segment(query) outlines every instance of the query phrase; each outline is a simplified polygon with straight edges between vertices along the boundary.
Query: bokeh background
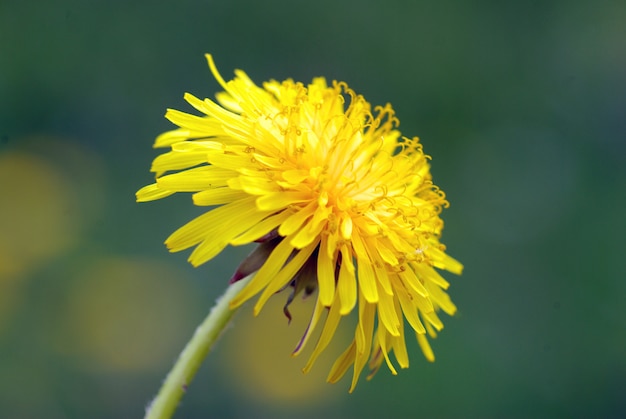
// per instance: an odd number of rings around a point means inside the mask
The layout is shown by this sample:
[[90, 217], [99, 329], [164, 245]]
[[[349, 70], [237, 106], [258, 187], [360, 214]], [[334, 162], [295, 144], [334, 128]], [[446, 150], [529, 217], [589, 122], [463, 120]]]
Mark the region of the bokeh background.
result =
[[224, 77], [241, 67], [258, 83], [270, 78], [308, 81], [318, 75], [345, 81], [374, 104], [393, 103], [406, 136], [419, 135], [432, 158], [435, 181], [447, 194], [453, 206], [442, 214], [446, 223], [443, 239], [450, 253], [466, 264], [462, 277], [447, 276], [458, 311], [433, 345], [438, 360], [432, 365], [424, 360], [415, 341], [409, 341], [411, 368], [393, 377], [384, 367], [372, 382], [361, 381], [354, 394], [348, 395], [349, 377], [334, 386], [324, 383], [328, 369], [349, 338], [341, 334], [309, 376], [300, 374], [307, 357], [290, 358], [313, 303], [293, 304], [295, 321], [289, 326], [280, 309], [286, 296], [279, 296], [255, 319], [247, 306], [200, 370], [176, 416], [182, 418], [319, 417], [626, 417], [626, 219], [626, 4], [622, 1], [335, 1], [90, 1], [4, 0], [0, 2], [0, 418], [139, 418], [188, 338], [225, 287], [227, 279], [249, 248], [230, 249], [207, 265], [194, 270], [186, 262], [187, 253], [169, 255], [161, 242], [175, 229], [201, 212], [183, 195], [148, 204], [135, 204], [134, 191], [153, 180], [148, 168], [157, 152], [151, 148], [154, 137], [172, 126], [162, 117], [167, 107], [191, 111], [181, 98], [185, 91], [209, 98], [220, 88], [210, 75], [203, 53], [212, 52]]

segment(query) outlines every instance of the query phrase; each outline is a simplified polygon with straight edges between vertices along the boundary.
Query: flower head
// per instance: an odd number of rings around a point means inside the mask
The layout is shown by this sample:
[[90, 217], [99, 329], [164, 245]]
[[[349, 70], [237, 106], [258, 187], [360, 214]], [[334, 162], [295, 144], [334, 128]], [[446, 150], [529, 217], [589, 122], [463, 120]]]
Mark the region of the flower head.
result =
[[351, 392], [367, 362], [373, 375], [385, 361], [392, 373], [397, 374], [389, 355], [392, 351], [399, 366], [405, 369], [409, 364], [405, 341], [405, 319], [414, 331], [427, 360], [435, 360], [425, 334], [433, 337], [443, 326], [437, 312], [441, 310], [452, 316], [456, 309], [445, 291], [449, 284], [435, 269], [441, 269], [460, 274], [463, 266], [447, 254], [439, 240], [443, 225], [439, 212], [448, 205], [444, 193], [432, 183], [428, 160], [417, 137], [407, 139], [396, 129], [398, 122], [390, 105], [375, 108], [341, 81], [328, 84], [324, 78], [315, 78], [308, 86], [292, 80], [266, 82], [260, 88], [243, 71], [237, 70], [234, 79], [227, 82], [219, 75], [211, 56], [207, 55], [209, 67], [224, 91], [216, 95], [217, 102], [186, 94], [184, 99], [202, 115], [198, 116], [170, 109], [165, 116], [180, 128], [159, 135], [154, 146], [172, 148], [154, 160], [151, 170], [156, 173], [156, 182], [137, 191], [137, 201], [151, 201], [179, 192], [193, 192], [194, 205], [214, 207], [176, 231], [165, 242], [171, 252], [195, 247], [188, 260], [195, 266], [207, 262], [229, 245], [260, 244], [240, 266], [231, 281], [255, 273], [252, 279], [231, 304], [235, 307], [256, 296], [255, 315], [272, 295], [291, 286], [292, 290], [284, 312], [290, 318], [288, 307], [296, 294], [318, 292], [310, 323], [293, 353], [298, 355], [327, 311], [319, 339], [304, 370], [308, 371], [319, 354], [328, 346], [341, 318], [355, 310], [359, 313], [353, 341], [332, 367], [328, 380], [335, 383], [354, 364]]

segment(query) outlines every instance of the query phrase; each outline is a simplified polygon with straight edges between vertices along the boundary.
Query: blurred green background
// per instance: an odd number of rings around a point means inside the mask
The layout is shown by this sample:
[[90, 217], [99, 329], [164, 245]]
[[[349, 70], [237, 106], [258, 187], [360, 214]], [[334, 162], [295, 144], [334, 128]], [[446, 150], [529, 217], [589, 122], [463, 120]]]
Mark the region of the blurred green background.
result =
[[280, 309], [287, 295], [280, 295], [255, 319], [247, 306], [203, 366], [178, 410], [178, 418], [317, 417], [626, 417], [626, 221], [626, 4], [622, 1], [435, 2], [388, 0], [292, 2], [284, 1], [87, 1], [1, 0], [0, 5], [0, 418], [139, 418], [183, 346], [223, 289], [230, 275], [249, 248], [234, 248], [196, 270], [186, 263], [187, 253], [169, 255], [162, 243], [171, 232], [201, 212], [185, 194], [149, 204], [135, 204], [134, 191], [153, 180], [148, 167], [158, 153], [150, 148], [156, 135], [173, 127], [162, 117], [167, 107], [191, 111], [181, 98], [186, 91], [209, 98], [220, 88], [211, 76], [203, 54], [211, 51], [224, 78], [241, 67], [257, 82], [290, 77], [305, 82], [318, 75], [345, 81], [374, 104], [393, 103], [406, 136], [419, 135], [432, 158], [434, 177], [453, 205], [442, 214], [446, 224], [443, 241], [466, 268], [462, 277], [447, 276], [458, 311], [433, 345], [438, 361], [427, 364], [415, 342], [409, 341], [411, 367], [394, 378], [384, 366], [372, 382], [361, 381], [355, 393], [348, 396], [349, 378], [331, 386], [323, 381], [332, 362], [349, 338], [340, 335], [308, 377], [300, 374], [307, 357], [289, 357], [308, 317], [311, 301], [292, 305], [296, 319], [289, 327]]

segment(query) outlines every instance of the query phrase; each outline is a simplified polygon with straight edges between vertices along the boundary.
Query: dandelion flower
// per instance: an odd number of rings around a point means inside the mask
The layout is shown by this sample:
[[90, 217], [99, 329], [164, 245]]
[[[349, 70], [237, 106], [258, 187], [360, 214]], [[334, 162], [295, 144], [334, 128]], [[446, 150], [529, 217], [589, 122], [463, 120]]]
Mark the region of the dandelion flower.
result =
[[254, 311], [256, 315], [270, 297], [281, 290], [292, 289], [283, 312], [290, 318], [288, 306], [297, 294], [317, 294], [310, 322], [293, 354], [299, 354], [318, 325], [322, 328], [304, 372], [309, 370], [320, 353], [329, 345], [341, 319], [356, 310], [358, 318], [351, 344], [333, 365], [327, 380], [335, 383], [353, 366], [352, 392], [366, 363], [374, 375], [384, 361], [393, 374], [397, 373], [389, 354], [393, 353], [398, 366], [407, 369], [409, 362], [405, 341], [405, 320], [412, 329], [427, 360], [435, 359], [425, 335], [433, 337], [443, 326], [438, 314], [439, 310], [451, 315], [457, 310], [445, 290], [449, 284], [437, 270], [460, 274], [463, 266], [447, 254], [439, 239], [444, 225], [439, 213], [449, 205], [443, 192], [433, 184], [428, 160], [417, 137], [405, 137], [396, 129], [399, 123], [390, 104], [373, 108], [343, 82], [328, 82], [320, 76], [307, 85], [289, 79], [282, 82], [271, 80], [258, 87], [242, 70], [235, 71], [235, 78], [227, 82], [219, 75], [211, 55], [207, 55], [209, 67], [224, 91], [217, 94], [215, 101], [186, 94], [185, 99], [200, 115], [169, 109], [165, 117], [179, 127], [157, 137], [154, 147], [171, 149], [154, 160], [151, 171], [156, 173], [156, 182], [137, 191], [137, 201], [152, 201], [179, 192], [192, 192], [193, 204], [212, 208], [173, 233], [165, 242], [172, 253], [194, 247], [189, 260], [195, 267], [212, 259], [228, 245], [238, 246], [256, 242], [258, 246], [240, 265], [230, 282], [255, 274], [250, 281], [230, 303], [233, 308], [257, 296]]

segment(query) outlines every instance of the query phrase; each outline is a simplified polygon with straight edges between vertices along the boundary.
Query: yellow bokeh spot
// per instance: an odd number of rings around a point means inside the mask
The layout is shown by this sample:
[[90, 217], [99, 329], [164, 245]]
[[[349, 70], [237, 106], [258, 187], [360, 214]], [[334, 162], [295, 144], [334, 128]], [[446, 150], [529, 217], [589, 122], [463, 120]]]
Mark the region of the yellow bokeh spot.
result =
[[0, 281], [13, 280], [27, 276], [55, 257], [77, 245], [86, 226], [95, 221], [103, 208], [104, 192], [104, 174], [101, 159], [77, 142], [46, 135], [38, 135], [16, 139], [18, 148], [0, 153]]
[[104, 175], [100, 158], [76, 142], [46, 135], [37, 135], [15, 139], [16, 148], [0, 151], [0, 334], [8, 322], [14, 308], [19, 306], [23, 282], [37, 272], [45, 271], [47, 264], [79, 245], [84, 228], [96, 219], [102, 208]]
[[0, 195], [2, 202], [0, 206], [0, 274], [0, 280], [12, 280], [19, 276], [23, 270], [31, 268], [37, 263], [65, 249], [75, 238], [75, 226], [72, 211], [69, 186], [59, 170], [42, 158], [21, 152], [0, 153]]
[[[315, 295], [304, 301], [298, 296], [289, 308], [294, 320], [289, 325], [282, 309], [290, 289], [271, 298], [257, 317], [253, 317], [251, 305], [244, 306], [235, 318], [234, 325], [223, 338], [224, 348], [220, 348], [220, 354], [228, 359], [221, 364], [225, 369], [224, 374], [231, 377], [237, 390], [245, 392], [246, 396], [261, 403], [272, 404], [279, 403], [283, 406], [329, 402], [341, 392], [326, 382], [326, 376], [338, 353], [348, 345], [349, 341], [341, 326], [330, 346], [318, 359], [315, 366], [307, 375], [302, 370], [313, 348], [319, 333], [315, 333], [302, 354], [294, 358], [291, 354], [308, 324], [316, 296]], [[321, 331], [322, 322], [318, 327]]]
[[99, 370], [143, 371], [157, 368], [175, 358], [193, 331], [193, 320], [188, 309], [195, 297], [191, 286], [192, 282], [187, 274], [161, 261], [118, 258], [105, 258], [85, 264], [83, 269], [77, 273], [66, 302], [61, 321], [65, 329], [56, 337], [55, 346], [61, 352], [84, 361], [88, 369]]

